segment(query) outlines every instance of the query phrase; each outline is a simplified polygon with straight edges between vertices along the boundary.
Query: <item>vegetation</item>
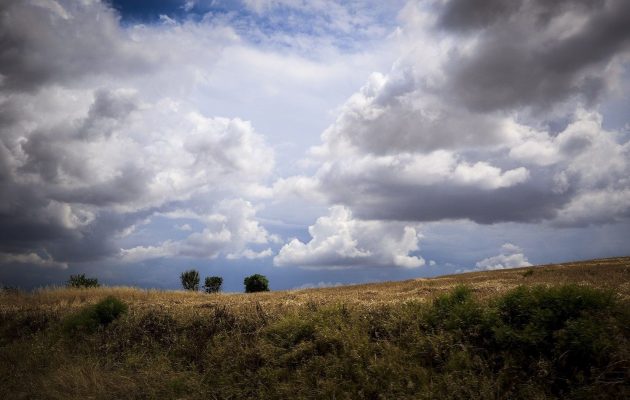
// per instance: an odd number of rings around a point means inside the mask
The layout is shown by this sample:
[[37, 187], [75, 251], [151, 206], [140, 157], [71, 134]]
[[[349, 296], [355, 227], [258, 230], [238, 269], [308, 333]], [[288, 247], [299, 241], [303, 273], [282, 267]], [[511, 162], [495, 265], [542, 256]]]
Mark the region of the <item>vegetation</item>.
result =
[[223, 282], [223, 277], [213, 276], [211, 277], [206, 277], [205, 280], [204, 288], [207, 294], [208, 293], [217, 293], [221, 291], [221, 287]]
[[194, 270], [189, 270], [181, 273], [180, 278], [182, 285], [185, 290], [192, 291], [198, 291], [199, 287], [200, 279], [198, 271]]
[[79, 331], [92, 333], [98, 329], [108, 325], [122, 315], [127, 312], [127, 305], [120, 300], [112, 296], [108, 296], [103, 300], [93, 305], [88, 306], [77, 313], [69, 316], [63, 323], [64, 331], [70, 333], [79, 332]]
[[85, 274], [79, 274], [77, 275], [71, 275], [69, 280], [67, 282], [66, 286], [73, 288], [92, 288], [100, 286], [96, 278], [86, 278]]
[[529, 277], [533, 275], [534, 274], [534, 270], [532, 269], [528, 269], [523, 272], [522, 271], [522, 276], [525, 277]]
[[249, 276], [244, 279], [245, 292], [248, 293], [260, 292], [269, 291], [269, 283], [267, 278], [263, 275], [257, 274]]
[[[614, 399], [629, 398], [630, 319], [630, 257], [566, 266], [539, 267], [535, 274], [523, 280], [523, 269], [475, 273], [448, 277], [335, 288], [208, 297], [200, 293], [171, 292], [118, 288], [40, 290], [34, 294], [0, 295], [0, 398], [77, 399], [148, 399], [171, 398], [194, 399], [262, 398], [269, 399], [429, 399], [433, 398], [456, 399]], [[129, 311], [96, 313], [99, 304], [106, 303], [105, 310], [118, 309], [109, 295], [128, 303]], [[90, 315], [90, 323], [70, 324], [77, 315]]]

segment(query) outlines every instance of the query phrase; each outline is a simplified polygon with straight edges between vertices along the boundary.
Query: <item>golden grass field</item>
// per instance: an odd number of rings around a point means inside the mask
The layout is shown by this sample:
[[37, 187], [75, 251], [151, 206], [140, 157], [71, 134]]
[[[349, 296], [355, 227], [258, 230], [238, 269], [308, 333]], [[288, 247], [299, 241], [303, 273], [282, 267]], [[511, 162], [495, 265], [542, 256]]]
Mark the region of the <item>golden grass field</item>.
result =
[[[266, 310], [289, 309], [310, 304], [319, 305], [338, 304], [366, 306], [401, 303], [409, 300], [427, 301], [462, 284], [470, 287], [478, 298], [490, 298], [521, 285], [545, 285], [576, 284], [611, 290], [625, 298], [630, 297], [630, 257], [611, 258], [501, 270], [467, 273], [430, 278], [421, 278], [403, 281], [352, 285], [328, 288], [293, 290], [246, 294], [206, 294], [201, 292], [169, 291], [128, 287], [103, 287], [96, 289], [43, 288], [32, 293], [0, 297], [0, 308], [6, 310], [43, 308], [65, 310], [96, 302], [105, 297], [113, 295], [127, 302], [134, 308], [161, 308], [167, 310], [210, 307], [217, 305], [227, 306], [233, 309], [248, 308], [257, 303]], [[532, 275], [523, 274], [531, 270]]]
[[[596, 260], [392, 282], [249, 294], [211, 294], [118, 287], [86, 289], [46, 288], [29, 293], [8, 291], [0, 293], [0, 399], [397, 399], [621, 399], [630, 396], [630, 256]], [[69, 323], [111, 295], [128, 305], [128, 310], [114, 321], [91, 329], [68, 330]]]

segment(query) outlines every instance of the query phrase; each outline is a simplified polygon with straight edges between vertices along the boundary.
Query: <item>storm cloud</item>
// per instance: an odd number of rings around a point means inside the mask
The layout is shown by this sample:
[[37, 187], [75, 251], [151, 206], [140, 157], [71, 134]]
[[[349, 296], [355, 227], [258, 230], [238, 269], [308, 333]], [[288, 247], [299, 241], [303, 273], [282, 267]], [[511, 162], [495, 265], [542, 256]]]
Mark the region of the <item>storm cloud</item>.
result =
[[449, 77], [446, 89], [454, 100], [473, 110], [486, 112], [517, 107], [530, 107], [540, 110], [573, 97], [578, 97], [591, 104], [615, 82], [613, 68], [625, 58], [630, 45], [630, 4], [625, 0], [561, 1], [528, 1], [522, 0], [498, 6], [496, 1], [449, 1], [441, 17], [441, 26], [449, 31], [476, 35], [472, 49], [455, 49], [447, 65]]
[[[414, 48], [385, 75], [374, 75], [359, 92], [348, 99], [336, 121], [322, 133], [323, 144], [312, 150], [313, 157], [322, 161], [322, 166], [312, 180], [331, 202], [349, 206], [358, 218], [409, 221], [436, 221], [448, 219], [467, 219], [484, 224], [500, 222], [550, 222], [563, 225], [611, 222], [627, 216], [629, 206], [620, 206], [592, 212], [580, 204], [608, 193], [609, 199], [624, 198], [628, 188], [629, 145], [618, 132], [605, 130], [589, 89], [578, 84], [592, 78], [612, 82], [621, 79], [619, 67], [627, 58], [627, 25], [618, 20], [628, 17], [627, 2], [612, 1], [551, 3], [527, 1], [499, 7], [491, 1], [474, 3], [451, 1], [446, 4], [436, 26], [459, 37], [478, 30], [473, 39], [451, 40], [449, 35], [427, 52], [441, 56], [438, 69], [422, 66], [424, 48]], [[558, 117], [558, 112], [542, 113], [538, 122], [530, 123], [533, 109], [553, 108], [561, 103], [566, 126], [559, 130], [549, 128]], [[575, 41], [594, 43], [600, 40], [607, 42], [605, 50], [595, 45], [575, 48]], [[603, 19], [610, 19], [611, 39], [607, 40], [600, 27]], [[496, 60], [488, 51], [503, 58]], [[502, 42], [510, 51], [502, 51]], [[476, 12], [465, 12], [471, 6]], [[567, 24], [579, 20], [580, 24]]]

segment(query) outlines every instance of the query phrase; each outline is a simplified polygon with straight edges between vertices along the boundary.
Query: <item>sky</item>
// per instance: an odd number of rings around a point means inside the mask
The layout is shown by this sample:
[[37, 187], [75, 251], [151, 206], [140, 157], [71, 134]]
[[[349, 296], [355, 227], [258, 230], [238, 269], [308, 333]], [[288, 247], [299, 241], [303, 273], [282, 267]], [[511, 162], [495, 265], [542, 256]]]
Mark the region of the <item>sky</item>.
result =
[[596, 258], [630, 255], [630, 4], [627, 0], [423, 0], [419, 1], [251, 0], [1, 0], [0, 5], [0, 283], [25, 289], [62, 284], [73, 274], [85, 273], [103, 284], [175, 289], [182, 271], [196, 268], [202, 276], [223, 276], [225, 292], [243, 291], [243, 277], [260, 272], [268, 277], [272, 291], [404, 279]]

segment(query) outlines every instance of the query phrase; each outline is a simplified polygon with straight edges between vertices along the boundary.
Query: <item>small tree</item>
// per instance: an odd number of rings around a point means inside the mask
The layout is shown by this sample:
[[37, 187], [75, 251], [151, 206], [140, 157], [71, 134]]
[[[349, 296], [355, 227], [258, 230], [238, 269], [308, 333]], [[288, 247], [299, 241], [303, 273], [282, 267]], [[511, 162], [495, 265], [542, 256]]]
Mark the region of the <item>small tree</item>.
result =
[[208, 293], [217, 293], [222, 290], [221, 289], [223, 278], [218, 276], [213, 276], [209, 277], [206, 277], [205, 280], [204, 288], [207, 294]]
[[67, 287], [76, 288], [84, 288], [99, 287], [100, 285], [96, 278], [86, 278], [84, 273], [77, 275], [71, 275], [69, 279], [66, 284]]
[[245, 291], [247, 293], [260, 292], [265, 291], [269, 291], [268, 285], [269, 283], [267, 278], [263, 275], [258, 274], [254, 274], [244, 279]]
[[198, 271], [194, 270], [190, 270], [183, 272], [180, 276], [181, 281], [182, 285], [185, 290], [194, 291], [198, 291], [200, 279]]

